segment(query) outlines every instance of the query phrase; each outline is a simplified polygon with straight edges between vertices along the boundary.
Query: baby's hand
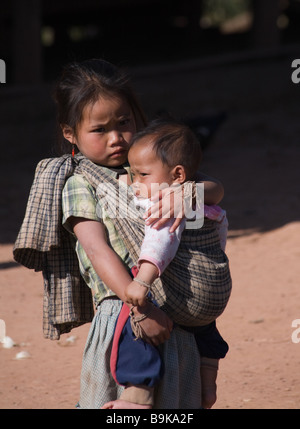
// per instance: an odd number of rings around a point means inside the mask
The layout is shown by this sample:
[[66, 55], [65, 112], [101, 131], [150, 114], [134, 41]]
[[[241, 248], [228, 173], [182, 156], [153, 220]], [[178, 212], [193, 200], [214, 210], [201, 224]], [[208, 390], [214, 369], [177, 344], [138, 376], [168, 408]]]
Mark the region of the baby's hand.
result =
[[148, 288], [134, 281], [132, 281], [132, 282], [128, 284], [125, 290], [125, 292], [126, 302], [127, 302], [135, 306], [139, 306], [143, 307], [146, 303], [146, 296], [148, 292]]

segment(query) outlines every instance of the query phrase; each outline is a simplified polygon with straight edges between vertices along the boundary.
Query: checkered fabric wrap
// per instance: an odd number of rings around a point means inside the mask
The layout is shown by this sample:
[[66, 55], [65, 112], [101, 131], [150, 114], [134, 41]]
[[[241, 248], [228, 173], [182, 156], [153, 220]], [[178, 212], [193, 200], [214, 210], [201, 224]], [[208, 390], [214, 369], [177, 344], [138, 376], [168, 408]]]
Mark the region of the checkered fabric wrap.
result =
[[63, 187], [67, 178], [73, 174], [76, 164], [69, 155], [64, 157], [41, 160], [37, 166], [29, 197], [24, 219], [14, 246], [13, 253], [15, 260], [26, 267], [38, 271], [42, 271], [44, 283], [43, 318], [43, 332], [45, 338], [59, 339], [61, 334], [69, 332], [74, 328], [92, 320], [94, 313], [91, 291], [86, 285], [80, 274], [78, 262], [74, 249], [73, 237], [62, 226], [62, 207], [61, 200]]
[[[228, 302], [231, 293], [232, 285], [228, 259], [221, 247], [215, 221], [205, 219], [204, 224], [201, 228], [184, 230], [179, 248], [175, 257], [163, 274], [152, 286], [154, 296], [161, 308], [165, 310], [173, 321], [181, 325], [192, 326], [203, 326], [215, 320], [224, 310]], [[103, 197], [105, 208], [111, 218], [115, 217], [115, 225], [135, 263], [137, 262], [144, 234], [144, 220], [133, 202], [133, 194], [131, 188], [120, 188], [116, 195], [117, 180], [103, 174], [102, 181], [106, 186], [98, 186], [97, 193], [98, 197]]]

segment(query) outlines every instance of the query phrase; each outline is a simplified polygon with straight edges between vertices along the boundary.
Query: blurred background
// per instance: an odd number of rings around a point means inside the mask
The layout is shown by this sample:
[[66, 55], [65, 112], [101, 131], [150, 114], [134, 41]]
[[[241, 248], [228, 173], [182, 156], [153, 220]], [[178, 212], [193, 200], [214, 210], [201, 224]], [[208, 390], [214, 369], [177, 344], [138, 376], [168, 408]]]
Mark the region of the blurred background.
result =
[[88, 57], [103, 57], [109, 61], [131, 65], [149, 64], [182, 60], [257, 48], [276, 46], [300, 41], [299, 23], [300, 17], [300, 2], [296, 0], [101, 0], [51, 0], [3, 0], [0, 19], [0, 52], [7, 65], [7, 83], [37, 83], [55, 78], [65, 62], [84, 59]]
[[232, 235], [273, 228], [294, 220], [299, 220], [299, 178], [297, 158], [299, 147], [299, 85], [292, 83], [292, 61], [300, 56], [300, 0], [84, 0], [2, 0], [0, 19], [0, 57], [6, 63], [6, 83], [0, 86], [0, 102], [1, 186], [3, 191], [0, 213], [0, 243], [10, 243], [14, 241], [24, 214], [25, 207], [36, 164], [41, 158], [55, 155], [55, 111], [51, 96], [53, 84], [65, 63], [95, 57], [100, 57], [126, 68], [149, 119], [162, 110], [187, 121], [198, 135], [205, 151], [203, 171], [223, 180], [226, 191], [224, 203], [229, 215]]

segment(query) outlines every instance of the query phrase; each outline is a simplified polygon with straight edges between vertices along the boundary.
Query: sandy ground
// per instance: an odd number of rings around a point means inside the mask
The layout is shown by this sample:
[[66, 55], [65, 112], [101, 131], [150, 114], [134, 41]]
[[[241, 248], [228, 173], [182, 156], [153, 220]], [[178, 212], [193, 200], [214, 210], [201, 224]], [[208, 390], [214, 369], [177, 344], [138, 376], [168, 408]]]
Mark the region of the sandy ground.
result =
[[[137, 75], [136, 86], [150, 115], [158, 108], [174, 109], [175, 113], [225, 110], [228, 118], [215, 135], [205, 152], [202, 170], [223, 180], [226, 191], [223, 206], [227, 211], [230, 223], [230, 233], [227, 250], [230, 261], [233, 280], [233, 290], [230, 303], [218, 322], [219, 329], [230, 345], [230, 350], [226, 358], [221, 362], [218, 381], [218, 399], [214, 409], [297, 409], [300, 405], [300, 347], [297, 321], [300, 317], [299, 302], [300, 257], [299, 138], [299, 88], [290, 81], [291, 56], [287, 55], [275, 59], [206, 68], [192, 68], [158, 76]], [[7, 92], [1, 100], [1, 146], [6, 141], [1, 174], [2, 190], [0, 264], [0, 318], [6, 323], [6, 334], [17, 344], [11, 348], [0, 347], [0, 409], [73, 409], [78, 399], [81, 359], [89, 325], [85, 325], [62, 337], [60, 341], [44, 340], [42, 334], [42, 276], [14, 263], [12, 256], [13, 243], [22, 218], [35, 164], [39, 158], [47, 155], [47, 148], [52, 138], [52, 109], [47, 102], [48, 92], [35, 89], [30, 93], [26, 90]], [[22, 109], [27, 114], [16, 123], [13, 117]], [[17, 353], [28, 352], [27, 358], [17, 359]]]

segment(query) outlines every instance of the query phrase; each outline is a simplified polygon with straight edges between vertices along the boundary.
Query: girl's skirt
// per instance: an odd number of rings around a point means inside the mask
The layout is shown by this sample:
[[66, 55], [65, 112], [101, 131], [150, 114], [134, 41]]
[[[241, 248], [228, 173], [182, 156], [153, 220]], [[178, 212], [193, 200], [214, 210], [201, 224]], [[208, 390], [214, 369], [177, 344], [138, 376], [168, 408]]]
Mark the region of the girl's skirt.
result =
[[[118, 399], [124, 388], [115, 382], [110, 369], [110, 359], [116, 321], [123, 303], [117, 299], [105, 299], [99, 306], [92, 322], [88, 336], [83, 356], [80, 393], [78, 408], [89, 409], [100, 409], [106, 402]], [[159, 347], [163, 358], [165, 370], [163, 378], [155, 390], [155, 409], [197, 409], [201, 407], [200, 355], [193, 334], [177, 327], [172, 331], [170, 339]]]

